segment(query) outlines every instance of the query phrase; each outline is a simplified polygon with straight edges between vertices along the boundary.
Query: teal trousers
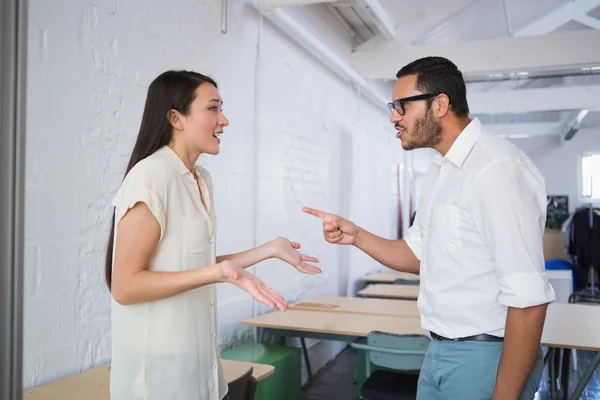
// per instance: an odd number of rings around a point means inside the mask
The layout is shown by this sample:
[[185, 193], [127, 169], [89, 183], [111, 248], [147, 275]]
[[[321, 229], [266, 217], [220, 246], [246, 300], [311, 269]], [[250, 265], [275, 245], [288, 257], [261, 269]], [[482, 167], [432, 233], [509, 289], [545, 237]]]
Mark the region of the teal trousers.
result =
[[[426, 354], [419, 378], [417, 400], [490, 400], [494, 390], [503, 348], [503, 342], [462, 341], [432, 340]], [[522, 400], [530, 400], [534, 399], [539, 386], [544, 367], [542, 351], [540, 347], [536, 360], [520, 398]]]

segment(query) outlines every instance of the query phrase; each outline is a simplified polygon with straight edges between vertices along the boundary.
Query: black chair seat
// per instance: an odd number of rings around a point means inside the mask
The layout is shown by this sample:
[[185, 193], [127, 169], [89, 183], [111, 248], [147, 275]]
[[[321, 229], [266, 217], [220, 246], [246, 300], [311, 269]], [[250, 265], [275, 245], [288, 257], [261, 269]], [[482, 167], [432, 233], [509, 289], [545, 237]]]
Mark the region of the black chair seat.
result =
[[228, 384], [228, 395], [231, 400], [252, 400], [254, 399], [257, 386], [257, 380], [252, 376], [253, 370], [252, 366], [246, 373], [236, 379]]
[[417, 392], [418, 375], [414, 374], [407, 374], [390, 371], [379, 370], [372, 373], [362, 386], [361, 393], [365, 400], [415, 400]]

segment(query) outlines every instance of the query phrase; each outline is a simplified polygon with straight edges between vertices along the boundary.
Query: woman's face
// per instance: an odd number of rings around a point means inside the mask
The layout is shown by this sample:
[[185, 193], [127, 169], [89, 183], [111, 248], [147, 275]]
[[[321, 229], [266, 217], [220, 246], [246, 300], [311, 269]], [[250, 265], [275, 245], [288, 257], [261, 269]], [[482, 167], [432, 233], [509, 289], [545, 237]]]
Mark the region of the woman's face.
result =
[[178, 115], [181, 122], [179, 136], [192, 149], [200, 153], [204, 153], [215, 155], [219, 153], [220, 149], [221, 135], [229, 122], [222, 112], [222, 101], [218, 89], [209, 83], [203, 83], [195, 91], [195, 98], [191, 104], [188, 115]]

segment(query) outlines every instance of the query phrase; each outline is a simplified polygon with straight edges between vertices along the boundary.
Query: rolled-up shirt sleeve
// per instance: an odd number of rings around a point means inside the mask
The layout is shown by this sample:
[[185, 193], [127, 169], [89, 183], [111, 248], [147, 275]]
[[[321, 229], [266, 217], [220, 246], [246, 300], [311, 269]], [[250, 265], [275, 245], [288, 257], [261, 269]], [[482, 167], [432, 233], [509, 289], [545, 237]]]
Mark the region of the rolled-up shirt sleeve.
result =
[[500, 292], [499, 302], [509, 307], [524, 308], [552, 302], [556, 299], [554, 290], [548, 281], [545, 271], [543, 251], [543, 238], [546, 214], [546, 192], [543, 178], [532, 166], [521, 160], [501, 160], [495, 161], [484, 169], [477, 178], [476, 187], [477, 191], [474, 203], [475, 221], [496, 267], [497, 280]]
[[413, 223], [403, 238], [410, 249], [419, 261], [421, 261], [421, 256], [423, 239], [420, 224], [419, 212], [417, 212]]

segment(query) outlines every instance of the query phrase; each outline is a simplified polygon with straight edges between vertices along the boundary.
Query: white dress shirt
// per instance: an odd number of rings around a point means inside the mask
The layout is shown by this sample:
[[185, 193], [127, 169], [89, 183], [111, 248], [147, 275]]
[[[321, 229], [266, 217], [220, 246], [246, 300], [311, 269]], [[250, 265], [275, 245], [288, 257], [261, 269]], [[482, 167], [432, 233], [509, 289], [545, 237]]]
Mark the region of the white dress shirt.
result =
[[508, 141], [485, 130], [478, 119], [474, 119], [462, 132], [444, 157], [438, 154], [424, 177], [421, 197], [414, 222], [404, 239], [420, 262], [420, 290], [418, 302], [423, 328], [448, 338], [456, 338], [485, 333], [503, 337], [508, 307], [524, 308], [555, 301], [555, 294], [546, 277], [543, 253], [543, 238], [546, 214], [546, 195], [544, 179], [526, 155]]
[[[223, 374], [217, 342], [217, 310], [215, 285], [211, 284], [161, 300], [126, 306], [121, 305], [111, 298], [112, 350], [110, 389], [111, 400], [220, 400], [227, 394], [228, 386]], [[198, 185], [191, 173], [173, 150], [165, 146], [152, 155], [138, 163], [127, 175], [113, 203], [116, 208], [115, 225], [136, 202], [144, 202], [156, 218], [161, 228], [159, 243], [149, 263], [149, 270], [174, 272], [199, 268], [216, 263], [215, 246], [216, 221], [211, 178], [206, 170], [196, 166], [196, 173], [207, 209], [202, 204]], [[116, 228], [115, 241], [119, 233]]]

